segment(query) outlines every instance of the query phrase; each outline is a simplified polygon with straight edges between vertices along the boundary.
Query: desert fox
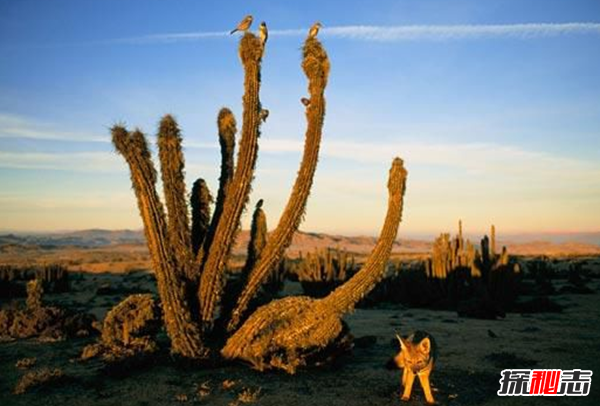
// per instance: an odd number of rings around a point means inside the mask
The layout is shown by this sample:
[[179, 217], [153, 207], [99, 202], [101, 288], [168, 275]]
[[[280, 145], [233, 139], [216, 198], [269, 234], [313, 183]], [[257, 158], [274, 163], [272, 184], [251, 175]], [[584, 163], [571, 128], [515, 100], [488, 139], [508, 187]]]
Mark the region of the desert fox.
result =
[[434, 399], [430, 387], [429, 375], [433, 369], [436, 358], [436, 345], [432, 335], [422, 331], [417, 331], [404, 339], [397, 334], [396, 336], [400, 343], [400, 351], [394, 359], [397, 366], [403, 369], [402, 379], [402, 383], [404, 390], [401, 399], [404, 401], [408, 401], [411, 395], [412, 387], [414, 383], [415, 375], [418, 377], [424, 392], [427, 403], [434, 403]]

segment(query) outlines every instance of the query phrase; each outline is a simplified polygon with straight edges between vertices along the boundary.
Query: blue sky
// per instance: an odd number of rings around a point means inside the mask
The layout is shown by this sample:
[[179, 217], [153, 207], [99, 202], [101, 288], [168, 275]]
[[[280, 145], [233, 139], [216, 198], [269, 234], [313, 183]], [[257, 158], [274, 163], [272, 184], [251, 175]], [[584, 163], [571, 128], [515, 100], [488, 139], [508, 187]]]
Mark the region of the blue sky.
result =
[[466, 1], [391, 0], [379, 1], [173, 1], [125, 0], [16, 1], [0, 0], [0, 230], [58, 230], [92, 228], [137, 228], [141, 226], [124, 162], [113, 152], [107, 128], [117, 121], [140, 127], [153, 138], [159, 118], [166, 113], [174, 113], [183, 130], [189, 184], [197, 177], [205, 177], [216, 194], [219, 159], [214, 122], [220, 106], [229, 106], [241, 118], [242, 71], [237, 56], [236, 36], [224, 35], [247, 13], [267, 22], [272, 33], [263, 63], [262, 101], [271, 113], [263, 134], [252, 202], [263, 197], [270, 225], [274, 226], [288, 195], [298, 165], [305, 127], [303, 109], [299, 101], [306, 93], [299, 52], [305, 29], [318, 19], [326, 26], [320, 35], [332, 62], [322, 153], [303, 230], [353, 234], [376, 234], [385, 212], [387, 171], [394, 155], [403, 157], [410, 172], [402, 230], [405, 234], [432, 233], [452, 229], [459, 217], [472, 232], [485, 230], [491, 222], [505, 232], [600, 231], [600, 3], [596, 0]]

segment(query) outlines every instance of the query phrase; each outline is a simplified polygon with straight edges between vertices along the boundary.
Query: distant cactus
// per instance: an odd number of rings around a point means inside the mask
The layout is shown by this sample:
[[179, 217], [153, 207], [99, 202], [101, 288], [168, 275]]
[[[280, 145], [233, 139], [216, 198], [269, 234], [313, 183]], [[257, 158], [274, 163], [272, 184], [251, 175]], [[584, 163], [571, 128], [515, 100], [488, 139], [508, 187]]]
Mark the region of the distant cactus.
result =
[[41, 309], [43, 306], [42, 302], [43, 290], [42, 284], [40, 280], [36, 279], [28, 282], [27, 287], [27, 297], [26, 302], [27, 310], [32, 311], [32, 312]]
[[[158, 134], [159, 155], [166, 210], [158, 196], [156, 173], [145, 136], [138, 130], [131, 132], [119, 125], [112, 128], [113, 144], [128, 164], [157, 280], [167, 334], [171, 340], [171, 350], [175, 354], [190, 358], [205, 358], [210, 355], [206, 342], [223, 342], [223, 335], [233, 333], [226, 348], [236, 347], [254, 336], [255, 320], [272, 323], [262, 317], [271, 310], [258, 310], [252, 315], [258, 294], [264, 286], [275, 291], [281, 284], [285, 264], [284, 254], [303, 218], [317, 164], [325, 112], [325, 92], [330, 66], [325, 49], [315, 37], [309, 37], [304, 43], [302, 67], [307, 78], [310, 101], [306, 106], [307, 125], [303, 156], [290, 196], [276, 227], [267, 238], [266, 218], [260, 201], [254, 213], [250, 241], [246, 263], [236, 279], [227, 268], [233, 246], [240, 227], [240, 220], [249, 199], [257, 158], [260, 127], [265, 117], [259, 94], [261, 82], [261, 61], [266, 43], [247, 31], [240, 40], [239, 54], [244, 70], [244, 87], [241, 137], [236, 147], [236, 120], [228, 108], [221, 109], [217, 120], [221, 154], [221, 174], [213, 215], [210, 214], [211, 194], [202, 178], [194, 184], [191, 197], [191, 225], [185, 202], [184, 161], [179, 130], [173, 117], [165, 116], [161, 122]], [[272, 308], [283, 310], [273, 321], [290, 316], [289, 320], [275, 327], [272, 333], [306, 338], [297, 345], [320, 348], [339, 344], [337, 340], [344, 329], [340, 318], [379, 281], [390, 252], [400, 219], [406, 174], [401, 160], [397, 159], [393, 163], [388, 187], [390, 194], [388, 213], [380, 240], [366, 264], [356, 275], [326, 298], [302, 308], [287, 309], [289, 304], [313, 302], [306, 298], [283, 299], [272, 302]], [[294, 360], [272, 360], [271, 365], [294, 370]], [[325, 321], [306, 337], [306, 326], [319, 321], [323, 316]], [[228, 358], [238, 357], [237, 353], [224, 350], [223, 355]], [[297, 353], [298, 365], [303, 364], [305, 354]], [[290, 354], [300, 347], [288, 342]], [[234, 150], [237, 146], [237, 158], [234, 164]], [[283, 343], [272, 342], [274, 348]]]
[[[521, 278], [520, 267], [509, 255], [505, 246], [500, 254], [496, 254], [492, 251], [489, 237], [483, 236], [479, 250], [468, 240], [464, 240], [462, 221], [459, 221], [458, 234], [452, 239], [448, 233], [442, 233], [434, 240], [431, 257], [422, 262], [421, 266], [398, 264], [376, 292], [377, 298], [370, 298], [369, 302], [376, 300], [384, 300], [402, 303], [410, 306], [429, 307], [458, 310], [461, 315], [483, 318], [495, 318], [512, 309], [520, 290], [519, 284]], [[492, 227], [492, 241], [496, 241], [495, 227]]]
[[29, 267], [22, 267], [7, 265], [0, 265], [0, 298], [6, 298], [6, 299], [26, 296], [27, 292], [26, 286], [27, 282], [37, 278], [40, 281], [44, 291], [48, 293], [59, 293], [68, 292], [70, 287], [69, 282], [69, 274], [68, 269], [60, 265], [53, 265], [48, 265]]
[[305, 294], [312, 297], [323, 297], [336, 287], [345, 282], [352, 273], [354, 269], [355, 261], [354, 257], [342, 250], [329, 248], [322, 251], [309, 252], [301, 260], [296, 269], [296, 275], [301, 284]]
[[43, 302], [44, 289], [41, 279], [32, 279], [27, 284], [27, 297], [25, 303], [25, 308], [15, 305], [0, 311], [0, 337], [22, 338], [39, 337], [49, 340], [61, 340], [71, 337], [89, 335], [93, 330], [92, 324], [96, 320], [92, 315], [81, 313], [74, 313], [65, 309], [53, 306], [45, 306]]

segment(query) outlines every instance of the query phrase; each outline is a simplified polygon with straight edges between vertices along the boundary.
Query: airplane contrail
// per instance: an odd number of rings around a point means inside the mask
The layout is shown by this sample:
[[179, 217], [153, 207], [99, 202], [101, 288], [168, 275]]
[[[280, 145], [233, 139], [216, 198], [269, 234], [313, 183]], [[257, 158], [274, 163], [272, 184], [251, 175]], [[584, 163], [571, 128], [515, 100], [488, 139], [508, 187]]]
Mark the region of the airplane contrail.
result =
[[[430, 40], [450, 40], [496, 38], [510, 38], [521, 39], [554, 37], [567, 35], [600, 34], [600, 23], [580, 22], [573, 22], [569, 23], [544, 23], [498, 24], [436, 25], [412, 25], [390, 26], [357, 25], [324, 27], [321, 32], [322, 37], [367, 41], [390, 42]], [[228, 31], [216, 32], [192, 32], [155, 34], [109, 40], [109, 42], [134, 44], [139, 43], [157, 43], [191, 41], [224, 38], [230, 38]], [[306, 35], [307, 29], [276, 29], [270, 31], [270, 35], [276, 37], [300, 37]]]

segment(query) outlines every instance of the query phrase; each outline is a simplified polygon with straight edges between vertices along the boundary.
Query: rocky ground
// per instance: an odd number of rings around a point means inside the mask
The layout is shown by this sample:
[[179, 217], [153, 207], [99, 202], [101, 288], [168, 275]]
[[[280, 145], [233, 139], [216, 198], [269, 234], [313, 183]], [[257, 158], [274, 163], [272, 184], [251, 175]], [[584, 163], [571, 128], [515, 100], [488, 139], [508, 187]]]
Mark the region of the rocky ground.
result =
[[[235, 364], [213, 368], [187, 368], [173, 364], [165, 350], [151, 364], [107, 373], [94, 361], [85, 363], [78, 360], [82, 348], [95, 339], [91, 338], [78, 338], [60, 342], [43, 342], [35, 339], [0, 342], [0, 404], [5, 405], [144, 405], [195, 404], [228, 405], [250, 404], [265, 405], [399, 405], [399, 371], [386, 369], [386, 364], [395, 351], [394, 332], [409, 333], [414, 330], [426, 330], [435, 337], [439, 348], [439, 358], [432, 379], [436, 400], [443, 405], [548, 404], [599, 404], [600, 390], [598, 383], [593, 381], [590, 395], [586, 398], [500, 398], [495, 394], [499, 388], [500, 371], [505, 368], [580, 369], [600, 370], [600, 294], [600, 280], [596, 279], [589, 285], [596, 293], [586, 295], [560, 294], [552, 298], [564, 308], [563, 312], [527, 315], [509, 314], [504, 320], [494, 321], [459, 318], [454, 312], [404, 308], [398, 305], [381, 305], [375, 308], [360, 309], [346, 319], [356, 340], [353, 353], [339, 360], [338, 364], [322, 369], [305, 370], [294, 376], [277, 373], [259, 373], [243, 365]], [[48, 295], [47, 301], [69, 308], [93, 313], [101, 320], [106, 311], [129, 293], [155, 290], [152, 274], [138, 271], [124, 274], [78, 274], [72, 279], [72, 293]], [[19, 380], [26, 374], [44, 368], [59, 369], [62, 375], [47, 383], [18, 395], [13, 393]], [[423, 404], [425, 400], [417, 384], [411, 404]], [[285, 292], [298, 291], [298, 285], [290, 284]]]

